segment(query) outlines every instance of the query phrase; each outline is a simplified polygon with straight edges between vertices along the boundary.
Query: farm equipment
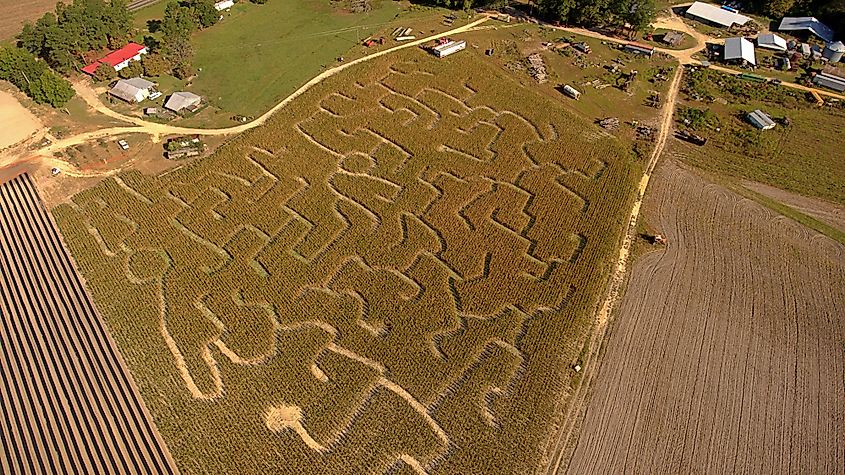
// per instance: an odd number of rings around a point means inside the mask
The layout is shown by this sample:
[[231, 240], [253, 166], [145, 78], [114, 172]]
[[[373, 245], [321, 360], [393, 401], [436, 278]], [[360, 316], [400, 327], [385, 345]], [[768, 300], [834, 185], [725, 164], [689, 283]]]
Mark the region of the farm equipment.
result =
[[665, 237], [664, 237], [660, 234], [655, 234], [652, 239], [652, 243], [656, 245], [666, 245], [667, 241]]
[[676, 137], [682, 140], [701, 146], [706, 145], [707, 139], [691, 132], [684, 130], [675, 133]]
[[380, 37], [376, 39], [377, 38], [368, 37], [368, 38], [364, 40], [362, 44], [363, 44], [364, 47], [371, 47], [377, 45], [375, 44], [382, 45], [383, 45], [385, 41], [384, 37]]
[[619, 128], [620, 122], [618, 118], [614, 117], [610, 117], [599, 120], [598, 123], [601, 127], [607, 130], [615, 130]]

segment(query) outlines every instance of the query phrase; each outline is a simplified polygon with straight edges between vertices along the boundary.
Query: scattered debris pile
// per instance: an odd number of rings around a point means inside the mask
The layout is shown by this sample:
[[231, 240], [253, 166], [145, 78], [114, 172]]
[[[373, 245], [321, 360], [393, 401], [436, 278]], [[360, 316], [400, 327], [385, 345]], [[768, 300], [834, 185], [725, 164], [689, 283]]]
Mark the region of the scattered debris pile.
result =
[[656, 132], [655, 128], [645, 125], [638, 125], [636, 129], [637, 135], [637, 139], [640, 140], [654, 141]]
[[203, 152], [205, 146], [198, 136], [194, 135], [195, 136], [183, 136], [170, 139], [165, 143], [165, 154], [166, 158], [173, 160], [191, 157], [198, 156]]
[[370, 11], [371, 8], [368, 0], [350, 0], [350, 11], [353, 13], [360, 13]]
[[546, 69], [543, 59], [540, 53], [535, 53], [527, 57], [529, 65], [528, 69], [529, 73], [538, 83], [542, 84], [548, 81]]
[[615, 130], [619, 128], [620, 122], [617, 117], [610, 117], [599, 120], [598, 124], [603, 128], [609, 130]]
[[660, 104], [660, 93], [656, 91], [650, 91], [650, 95], [647, 97], [645, 102], [647, 106], [655, 108], [659, 108]]

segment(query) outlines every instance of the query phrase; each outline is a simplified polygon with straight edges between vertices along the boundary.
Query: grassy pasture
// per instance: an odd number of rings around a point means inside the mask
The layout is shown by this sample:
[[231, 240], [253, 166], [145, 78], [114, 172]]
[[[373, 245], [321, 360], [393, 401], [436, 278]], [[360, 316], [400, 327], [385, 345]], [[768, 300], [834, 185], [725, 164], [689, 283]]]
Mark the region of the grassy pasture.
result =
[[[391, 21], [401, 10], [396, 2], [384, 0], [373, 2], [374, 9], [368, 13], [351, 14], [335, 10], [324, 0], [271, 1], [263, 5], [240, 3], [217, 25], [194, 35], [196, 52], [195, 67], [201, 70], [191, 86], [192, 90], [207, 97], [212, 106], [220, 110], [220, 117], [211, 118], [211, 123], [229, 124], [228, 118], [233, 114], [258, 116], [327, 66], [336, 64], [336, 59], [384, 24]], [[202, 123], [208, 125], [208, 118]]]
[[[713, 125], [698, 131], [710, 139], [705, 147], [683, 146], [683, 155], [686, 162], [707, 171], [764, 183], [807, 196], [817, 197], [845, 205], [845, 163], [842, 159], [845, 141], [841, 131], [845, 129], [845, 108], [827, 106], [819, 108], [802, 92], [770, 85], [761, 85], [709, 70], [700, 70], [689, 74], [693, 82], [687, 82], [703, 99], [693, 101], [687, 96], [684, 102], [687, 106], [711, 111], [718, 119], [721, 132], [716, 132]], [[779, 124], [772, 130], [759, 131], [746, 121], [744, 113], [759, 108], [776, 119], [789, 118], [790, 126]]]
[[350, 69], [309, 90], [263, 126], [237, 137], [211, 156], [159, 177], [127, 172], [81, 193], [52, 212], [183, 473], [384, 473], [392, 468], [407, 473], [417, 462], [430, 473], [519, 473], [534, 470], [576, 373], [569, 368], [577, 359], [606, 280], [641, 169], [620, 140], [595, 132], [594, 126], [544, 94], [528, 90], [470, 50], [440, 61], [414, 48]]

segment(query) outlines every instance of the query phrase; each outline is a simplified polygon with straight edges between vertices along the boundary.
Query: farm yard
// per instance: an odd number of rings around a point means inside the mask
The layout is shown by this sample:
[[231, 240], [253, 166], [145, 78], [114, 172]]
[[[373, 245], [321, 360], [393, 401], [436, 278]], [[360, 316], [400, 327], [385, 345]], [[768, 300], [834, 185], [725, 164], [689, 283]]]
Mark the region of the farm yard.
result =
[[[708, 111], [707, 118], [693, 122], [689, 128], [709, 139], [706, 147], [679, 144], [680, 155], [684, 162], [706, 171], [730, 177], [755, 181], [807, 196], [819, 198], [841, 205], [845, 204], [845, 162], [841, 159], [845, 144], [845, 107], [840, 103], [818, 107], [805, 93], [767, 84], [760, 84], [742, 80], [734, 76], [703, 69], [688, 74], [680, 109], [689, 108]], [[756, 109], [764, 110], [779, 123], [771, 130], [757, 130], [746, 120], [746, 113]], [[678, 116], [678, 128], [685, 128], [682, 116]]]
[[567, 472], [575, 473], [608, 473], [761, 472], [844, 473], [845, 456], [843, 420], [845, 364], [842, 342], [845, 337], [845, 255], [843, 246], [704, 179], [692, 171], [670, 160], [660, 167], [645, 202], [646, 218], [669, 238], [668, 246], [641, 259], [635, 266], [596, 381], [581, 435]]
[[643, 169], [626, 145], [543, 94], [529, 91], [473, 53], [439, 60], [414, 48], [341, 72], [306, 92], [262, 126], [235, 138], [210, 157], [157, 177], [123, 172], [52, 210], [106, 321], [183, 473], [362, 473], [475, 473], [486, 470], [507, 473], [535, 470], [576, 374], [573, 370], [620, 241], [624, 217]]
[[21, 175], [0, 186], [0, 321], [2, 327], [0, 334], [0, 402], [4, 410], [0, 422], [0, 470], [4, 473], [177, 473], [173, 461], [154, 424], [121, 357], [94, 309], [56, 230], [28, 175]]

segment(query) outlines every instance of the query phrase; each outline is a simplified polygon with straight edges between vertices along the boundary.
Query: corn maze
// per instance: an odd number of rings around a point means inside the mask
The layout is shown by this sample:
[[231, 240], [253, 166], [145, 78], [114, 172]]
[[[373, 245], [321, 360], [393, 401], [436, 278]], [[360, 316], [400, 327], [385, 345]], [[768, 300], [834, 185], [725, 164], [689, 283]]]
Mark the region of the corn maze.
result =
[[640, 170], [623, 145], [563, 110], [556, 102], [524, 89], [472, 53], [440, 62], [419, 51], [408, 51], [341, 73], [301, 96], [264, 126], [242, 135], [210, 157], [156, 178], [130, 172], [106, 181], [53, 212], [181, 470], [186, 473], [509, 473], [530, 471], [538, 466], [575, 373], [568, 368], [578, 357], [622, 231], [622, 220]]

